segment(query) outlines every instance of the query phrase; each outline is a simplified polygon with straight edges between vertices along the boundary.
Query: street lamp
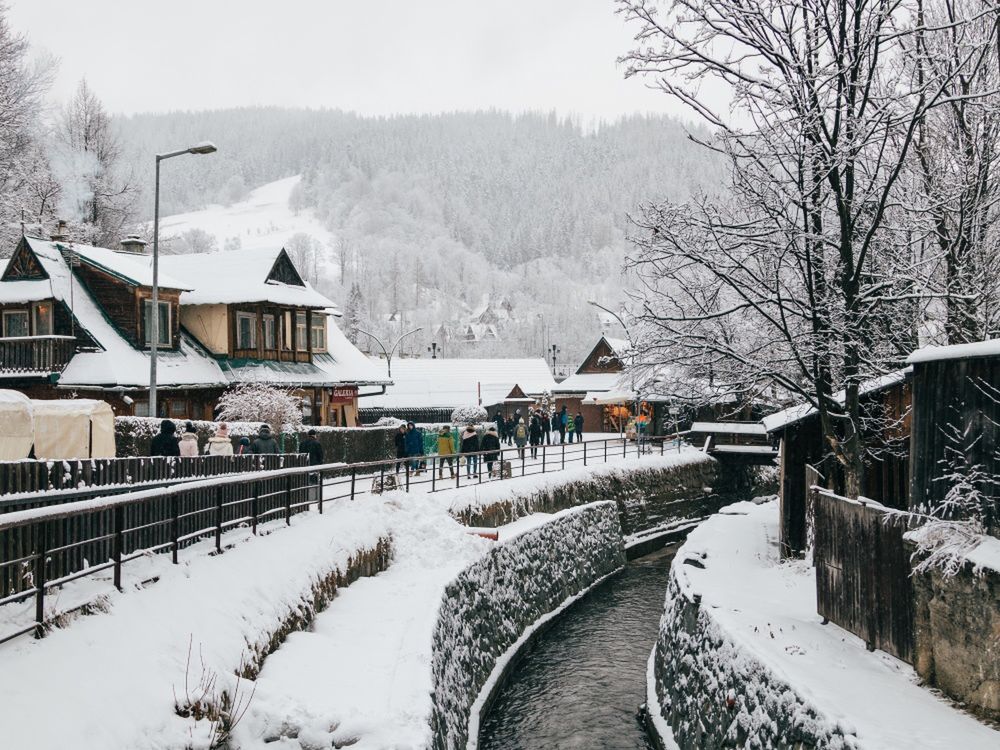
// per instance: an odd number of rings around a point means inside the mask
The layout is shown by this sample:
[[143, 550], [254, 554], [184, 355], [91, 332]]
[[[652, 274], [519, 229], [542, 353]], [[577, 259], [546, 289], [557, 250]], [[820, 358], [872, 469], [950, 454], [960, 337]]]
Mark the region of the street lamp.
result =
[[163, 160], [186, 154], [210, 154], [217, 150], [216, 146], [210, 142], [205, 141], [185, 149], [155, 155], [155, 189], [154, 210], [152, 284], [151, 307], [150, 350], [149, 416], [157, 417], [157, 360], [159, 331], [158, 286], [158, 233], [159, 211], [160, 177], [160, 164]]
[[553, 376], [557, 375], [556, 374], [556, 356], [559, 350], [556, 344], [552, 344], [550, 348], [551, 350]]
[[432, 352], [432, 359], [436, 359], [439, 346], [436, 342], [432, 342], [430, 347], [428, 347], [428, 351]]
[[387, 374], [391, 379], [391, 359], [393, 354], [400, 343], [406, 337], [423, 330], [422, 326], [400, 335], [390, 349], [387, 350], [380, 339], [373, 334], [358, 328], [358, 332], [368, 336], [374, 340], [376, 344], [378, 344], [386, 358], [387, 362]]

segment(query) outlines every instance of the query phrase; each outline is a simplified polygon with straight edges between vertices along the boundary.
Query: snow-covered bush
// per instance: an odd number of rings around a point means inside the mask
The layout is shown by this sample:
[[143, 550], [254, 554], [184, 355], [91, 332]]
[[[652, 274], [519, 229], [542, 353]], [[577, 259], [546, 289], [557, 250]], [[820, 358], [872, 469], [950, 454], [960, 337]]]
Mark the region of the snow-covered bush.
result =
[[390, 416], [383, 416], [373, 424], [377, 427], [386, 427], [399, 429], [398, 427], [406, 424], [405, 420]]
[[451, 418], [452, 424], [478, 424], [487, 420], [488, 416], [487, 410], [483, 406], [473, 405], [471, 406], [464, 406], [456, 408], [452, 413]]
[[293, 395], [290, 390], [260, 382], [244, 382], [233, 386], [220, 397], [217, 405], [219, 421], [251, 421], [258, 420], [268, 423], [275, 433], [298, 430], [302, 424], [302, 406], [301, 399]]

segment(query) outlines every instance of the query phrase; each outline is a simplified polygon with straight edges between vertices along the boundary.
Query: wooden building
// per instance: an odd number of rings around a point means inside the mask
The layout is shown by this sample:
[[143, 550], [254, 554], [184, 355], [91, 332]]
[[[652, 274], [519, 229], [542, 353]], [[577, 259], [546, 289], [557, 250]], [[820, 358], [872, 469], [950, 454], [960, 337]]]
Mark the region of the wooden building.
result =
[[157, 371], [157, 417], [212, 419], [218, 397], [233, 383], [252, 379], [286, 386], [302, 397], [310, 423], [355, 425], [360, 386], [384, 386], [389, 380], [343, 336], [332, 319], [339, 314], [332, 302], [306, 284], [283, 248], [161, 257], [157, 312], [152, 311], [152, 264], [141, 239], [127, 238], [117, 250], [23, 236], [10, 260], [0, 265], [0, 381], [35, 398], [57, 398], [71, 391], [108, 401], [117, 414], [147, 416], [152, 314], [159, 316]]
[[582, 414], [586, 430], [590, 432], [620, 432], [634, 408], [635, 396], [634, 391], [623, 389], [619, 381], [625, 369], [623, 358], [629, 347], [627, 341], [602, 336], [575, 372], [557, 386], [554, 391], [556, 407], [560, 409], [564, 404], [570, 414]]
[[[779, 449], [779, 472], [780, 536], [782, 555], [789, 556], [801, 554], [807, 547], [807, 487], [813, 482], [840, 491], [841, 479], [838, 466], [823, 438], [818, 412], [808, 404], [800, 404], [762, 418], [764, 427]], [[910, 505], [909, 464], [910, 409], [912, 398], [911, 370], [907, 369], [861, 384], [862, 408], [874, 417], [871, 423], [882, 425], [883, 433], [875, 434], [867, 427], [866, 442], [877, 451], [867, 458], [863, 482], [863, 494], [889, 507], [904, 509]], [[842, 392], [836, 396], [841, 402], [844, 397]]]

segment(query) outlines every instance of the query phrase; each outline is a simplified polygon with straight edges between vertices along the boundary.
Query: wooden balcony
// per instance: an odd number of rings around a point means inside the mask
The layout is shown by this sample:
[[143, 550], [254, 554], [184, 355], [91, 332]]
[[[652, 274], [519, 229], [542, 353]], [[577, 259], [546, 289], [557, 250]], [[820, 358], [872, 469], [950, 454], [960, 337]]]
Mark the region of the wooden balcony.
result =
[[73, 336], [49, 336], [15, 337], [0, 338], [0, 375], [25, 375], [46, 376], [63, 371], [75, 353], [76, 340]]

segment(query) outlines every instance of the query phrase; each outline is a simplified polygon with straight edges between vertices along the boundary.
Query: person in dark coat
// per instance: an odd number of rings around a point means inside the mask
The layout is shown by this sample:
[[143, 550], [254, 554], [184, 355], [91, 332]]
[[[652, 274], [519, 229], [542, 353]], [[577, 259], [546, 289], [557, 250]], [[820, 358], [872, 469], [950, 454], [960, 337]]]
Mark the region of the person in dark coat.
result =
[[403, 466], [406, 455], [406, 426], [401, 424], [394, 436], [394, 442], [396, 453], [397, 463], [394, 467], [397, 474]]
[[498, 437], [502, 440], [505, 434], [506, 426], [506, 421], [503, 414], [498, 410], [495, 416], [495, 421]]
[[576, 435], [577, 442], [583, 442], [583, 436], [584, 418], [581, 412], [577, 412], [577, 413], [574, 419], [574, 423]]
[[314, 466], [324, 464], [324, 454], [322, 445], [317, 439], [317, 433], [315, 429], [310, 429], [307, 434], [307, 439], [300, 444], [300, 452], [309, 454], [309, 464]]
[[405, 434], [405, 443], [406, 455], [410, 460], [410, 469], [419, 475], [421, 468], [421, 462], [419, 457], [423, 455], [423, 434], [421, 430], [417, 429], [413, 422], [408, 422]]
[[550, 434], [552, 428], [551, 423], [551, 419], [548, 412], [543, 409], [540, 413], [540, 428], [542, 432], [543, 438], [546, 445], [550, 444], [551, 439]]
[[259, 455], [264, 454], [279, 454], [279, 448], [278, 443], [272, 435], [271, 428], [265, 424], [260, 429], [257, 438], [251, 443], [251, 453]]
[[533, 459], [537, 458], [538, 448], [542, 441], [542, 424], [541, 419], [538, 414], [532, 413], [529, 426], [529, 443], [531, 446], [530, 452]]
[[180, 456], [179, 442], [176, 436], [176, 425], [170, 420], [162, 420], [160, 428], [160, 432], [152, 439], [150, 447], [150, 456]]
[[[480, 449], [480, 442], [474, 425], [469, 424], [460, 436], [461, 444], [461, 453], [466, 454], [477, 454]], [[478, 473], [479, 455], [466, 455], [465, 460], [468, 477], [477, 477]]]
[[491, 426], [481, 440], [480, 451], [491, 451], [483, 457], [485, 461], [488, 475], [492, 475], [493, 465], [498, 461], [500, 446], [501, 448], [499, 437], [495, 428]]
[[567, 408], [565, 404], [564, 404], [556, 417], [557, 421], [556, 428], [559, 432], [560, 436], [560, 443], [562, 444], [566, 442], [566, 432], [568, 419]]

